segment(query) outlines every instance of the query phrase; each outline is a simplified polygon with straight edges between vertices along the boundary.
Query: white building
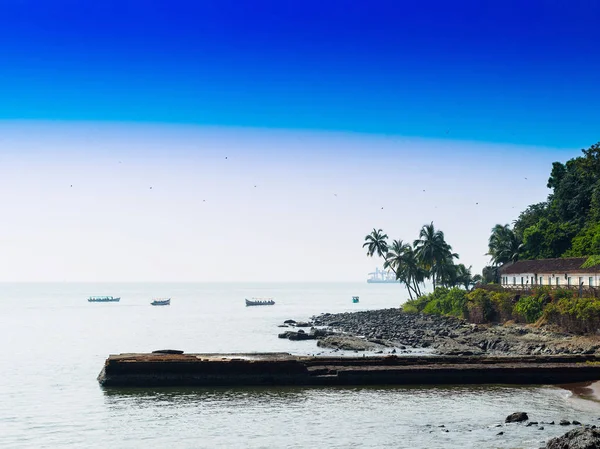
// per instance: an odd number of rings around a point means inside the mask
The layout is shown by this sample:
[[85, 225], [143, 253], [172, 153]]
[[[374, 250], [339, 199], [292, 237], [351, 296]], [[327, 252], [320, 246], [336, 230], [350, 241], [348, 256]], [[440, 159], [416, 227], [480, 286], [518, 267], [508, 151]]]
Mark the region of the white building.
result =
[[581, 268], [587, 259], [587, 256], [582, 258], [565, 258], [517, 261], [517, 262], [503, 265], [499, 270], [501, 284], [508, 288], [529, 288], [533, 286], [574, 287], [582, 286], [585, 288], [600, 287], [600, 267], [588, 268]]

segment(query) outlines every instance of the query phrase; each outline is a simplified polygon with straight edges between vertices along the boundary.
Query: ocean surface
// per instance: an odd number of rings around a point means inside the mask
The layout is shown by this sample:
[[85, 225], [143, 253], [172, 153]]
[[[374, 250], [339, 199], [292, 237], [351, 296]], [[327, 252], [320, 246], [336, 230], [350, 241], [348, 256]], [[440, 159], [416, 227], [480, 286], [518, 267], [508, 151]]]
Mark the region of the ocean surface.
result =
[[[525, 411], [536, 421], [578, 420], [585, 423], [599, 423], [600, 404], [555, 386], [515, 387], [511, 386], [445, 387], [148, 389], [114, 390], [100, 388], [96, 378], [108, 354], [172, 348], [193, 352], [248, 352], [283, 351], [299, 354], [319, 353], [314, 341], [294, 342], [277, 338], [278, 326], [286, 319], [303, 320], [320, 313], [397, 307], [405, 295], [397, 284], [54, 284], [0, 284], [0, 340], [4, 348], [0, 360], [0, 447], [19, 448], [371, 448], [539, 448], [546, 439], [563, 433], [568, 429], [557, 425], [544, 425], [544, 430], [520, 425], [503, 426], [504, 416], [516, 411]], [[244, 297], [275, 297], [276, 306], [244, 307]], [[89, 295], [121, 295], [120, 303], [87, 303]], [[172, 306], [152, 307], [149, 303], [153, 297], [172, 297]], [[351, 304], [352, 295], [360, 295], [360, 304]]]

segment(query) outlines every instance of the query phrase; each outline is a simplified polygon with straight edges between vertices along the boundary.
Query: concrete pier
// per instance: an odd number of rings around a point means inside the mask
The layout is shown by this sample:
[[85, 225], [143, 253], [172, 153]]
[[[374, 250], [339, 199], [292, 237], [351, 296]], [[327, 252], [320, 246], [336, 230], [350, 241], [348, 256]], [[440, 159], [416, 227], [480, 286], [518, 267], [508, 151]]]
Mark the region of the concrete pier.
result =
[[348, 385], [487, 384], [558, 384], [600, 380], [600, 358], [590, 355], [493, 357], [475, 356], [401, 356], [357, 357], [318, 357], [296, 356], [284, 353], [240, 354], [186, 354], [137, 353], [131, 354], [110, 355], [98, 377], [100, 384], [106, 387], [204, 386], [256, 386], [301, 385], [324, 386]]

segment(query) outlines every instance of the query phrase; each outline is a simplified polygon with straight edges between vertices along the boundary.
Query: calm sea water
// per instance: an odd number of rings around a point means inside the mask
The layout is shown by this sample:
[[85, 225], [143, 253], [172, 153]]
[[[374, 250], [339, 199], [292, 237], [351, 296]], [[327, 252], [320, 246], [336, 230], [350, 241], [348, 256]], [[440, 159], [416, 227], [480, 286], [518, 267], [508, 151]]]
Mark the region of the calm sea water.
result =
[[[194, 352], [229, 352], [284, 351], [300, 354], [317, 353], [315, 342], [291, 342], [277, 338], [277, 325], [287, 318], [306, 319], [318, 313], [396, 307], [404, 296], [397, 285], [333, 284], [0, 284], [0, 337], [4, 347], [0, 363], [0, 448], [103, 448], [167, 447], [172, 448], [393, 448], [537, 448], [548, 438], [565, 432], [564, 427], [546, 425], [544, 430], [517, 425], [495, 428], [509, 412], [527, 411], [534, 420], [578, 419], [583, 422], [598, 422], [600, 406], [595, 402], [574, 397], [567, 391], [553, 386], [525, 387], [333, 388], [263, 388], [103, 390], [95, 380], [108, 354], [171, 348]], [[244, 307], [244, 297], [275, 297], [277, 304], [271, 307]], [[121, 295], [121, 303], [92, 304], [85, 300], [90, 295]], [[149, 302], [155, 296], [172, 296], [171, 307], [150, 307]], [[352, 295], [361, 295], [361, 304], [351, 304]]]

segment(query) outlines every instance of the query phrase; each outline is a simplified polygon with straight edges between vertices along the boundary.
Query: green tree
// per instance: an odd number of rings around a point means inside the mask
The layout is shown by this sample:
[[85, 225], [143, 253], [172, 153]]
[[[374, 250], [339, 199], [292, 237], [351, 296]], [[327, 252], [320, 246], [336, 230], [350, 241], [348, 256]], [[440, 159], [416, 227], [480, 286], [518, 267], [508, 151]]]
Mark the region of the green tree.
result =
[[567, 257], [580, 257], [597, 254], [600, 254], [600, 223], [592, 223], [592, 224], [583, 229], [573, 238], [571, 247], [564, 255]]
[[413, 292], [417, 298], [420, 294], [415, 288], [412, 278], [413, 274], [407, 265], [407, 252], [411, 251], [410, 245], [406, 244], [401, 240], [394, 240], [388, 251], [386, 259], [384, 264], [384, 268], [391, 268], [396, 274], [396, 279], [397, 279], [406, 286], [411, 300], [413, 299]]
[[428, 277], [432, 279], [433, 287], [435, 291], [436, 285], [448, 278], [454, 258], [458, 258], [458, 254], [452, 253], [452, 247], [445, 242], [444, 232], [435, 229], [433, 222], [422, 227], [419, 234], [419, 239], [415, 240], [413, 244], [416, 255], [425, 269], [428, 270]]
[[481, 281], [483, 284], [487, 284], [498, 283], [500, 279], [499, 270], [497, 266], [485, 266], [482, 270]]
[[572, 222], [553, 222], [543, 217], [537, 224], [525, 229], [523, 236], [523, 252], [525, 257], [529, 259], [554, 258], [560, 257], [568, 251], [571, 247], [573, 238], [577, 235], [578, 229], [577, 225]]
[[453, 286], [459, 285], [464, 287], [467, 292], [476, 284], [476, 280], [472, 274], [472, 266], [467, 267], [463, 264], [457, 264], [456, 267], [456, 272], [455, 282]]
[[363, 247], [367, 247], [367, 256], [372, 258], [375, 254], [379, 257], [386, 258], [388, 251], [387, 234], [383, 233], [382, 229], [377, 230], [373, 228], [372, 232], [365, 237]]
[[488, 243], [488, 252], [487, 254], [491, 256], [493, 264], [498, 266], [510, 262], [516, 262], [519, 258], [523, 248], [521, 241], [510, 227], [508, 224], [504, 225], [497, 224], [492, 230]]

